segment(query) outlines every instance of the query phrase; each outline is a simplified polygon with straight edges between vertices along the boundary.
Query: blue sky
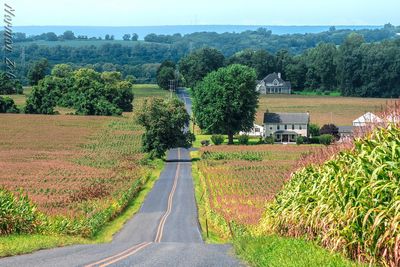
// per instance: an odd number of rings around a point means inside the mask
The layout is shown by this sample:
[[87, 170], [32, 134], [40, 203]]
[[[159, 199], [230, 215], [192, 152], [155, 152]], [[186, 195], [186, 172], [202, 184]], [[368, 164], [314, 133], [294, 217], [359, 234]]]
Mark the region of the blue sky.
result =
[[7, 0], [6, 2], [15, 7], [17, 16], [14, 21], [16, 26], [39, 25], [68, 25], [91, 26], [133, 26], [156, 25], [192, 25], [215, 24], [264, 25], [382, 25], [388, 22], [400, 26], [400, 0], [273, 0], [167, 0], [69, 0]]

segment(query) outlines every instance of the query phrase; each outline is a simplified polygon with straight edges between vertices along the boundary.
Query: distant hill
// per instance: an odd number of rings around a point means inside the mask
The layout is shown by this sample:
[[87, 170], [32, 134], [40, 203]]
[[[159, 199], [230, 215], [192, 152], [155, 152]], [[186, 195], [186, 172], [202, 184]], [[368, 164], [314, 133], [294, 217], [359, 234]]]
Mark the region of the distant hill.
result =
[[[318, 33], [328, 31], [331, 26], [280, 26], [258, 25], [182, 25], [178, 26], [142, 26], [120, 27], [74, 26], [15, 26], [13, 31], [26, 33], [27, 36], [34, 35], [39, 35], [48, 32], [53, 32], [59, 35], [68, 30], [72, 31], [77, 35], [85, 35], [89, 37], [103, 37], [107, 34], [114, 35], [116, 39], [121, 39], [124, 34], [138, 33], [140, 39], [144, 39], [145, 36], [152, 33], [159, 35], [171, 35], [176, 33], [185, 34], [189, 34], [197, 32], [215, 32], [217, 33], [234, 32], [238, 33], [250, 30], [254, 31], [261, 27], [271, 30], [273, 34], [281, 35], [286, 34], [293, 34]], [[337, 30], [346, 29], [356, 30], [367, 29], [379, 29], [384, 26], [375, 26], [367, 25], [359, 26], [351, 25], [349, 26], [336, 26]]]

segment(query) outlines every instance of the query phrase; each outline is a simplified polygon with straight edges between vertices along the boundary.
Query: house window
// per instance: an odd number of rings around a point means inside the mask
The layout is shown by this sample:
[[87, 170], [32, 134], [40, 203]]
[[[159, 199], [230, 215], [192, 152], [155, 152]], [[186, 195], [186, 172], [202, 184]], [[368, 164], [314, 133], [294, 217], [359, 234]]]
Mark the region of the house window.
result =
[[280, 140], [281, 139], [281, 135], [279, 134], [277, 134], [277, 139]]
[[302, 130], [302, 125], [299, 125], [299, 129]]
[[286, 126], [285, 124], [285, 130], [289, 129], [288, 128], [287, 124]]
[[255, 130], [256, 133], [259, 133], [260, 131], [259, 127], [258, 129], [257, 127]]
[[277, 125], [277, 130], [280, 130], [280, 125]]
[[292, 130], [295, 130], [295, 125], [293, 123], [292, 128]]

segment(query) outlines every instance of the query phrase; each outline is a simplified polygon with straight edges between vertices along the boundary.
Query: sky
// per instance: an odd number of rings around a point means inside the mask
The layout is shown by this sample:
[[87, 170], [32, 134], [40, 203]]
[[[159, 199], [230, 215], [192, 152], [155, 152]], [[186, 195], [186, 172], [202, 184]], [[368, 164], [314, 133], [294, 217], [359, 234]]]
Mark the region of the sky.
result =
[[389, 22], [395, 25], [400, 25], [400, 0], [252, 0], [114, 0], [6, 0], [5, 2], [15, 8], [16, 14], [14, 21], [14, 26], [42, 26], [53, 25], [76, 26], [148, 26], [171, 25], [382, 25]]

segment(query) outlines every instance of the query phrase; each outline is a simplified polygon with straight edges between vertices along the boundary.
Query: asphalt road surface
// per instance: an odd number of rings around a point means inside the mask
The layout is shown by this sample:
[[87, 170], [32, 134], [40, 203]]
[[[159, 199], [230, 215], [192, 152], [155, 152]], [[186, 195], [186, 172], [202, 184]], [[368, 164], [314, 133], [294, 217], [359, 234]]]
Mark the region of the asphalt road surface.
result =
[[[116, 235], [111, 243], [95, 245], [79, 245], [40, 251], [30, 254], [0, 259], [0, 266], [38, 266], [42, 267], [67, 266], [85, 266], [89, 267], [106, 266], [234, 266], [242, 266], [241, 262], [234, 257], [230, 245], [210, 245], [203, 242], [199, 229], [191, 169], [189, 150], [180, 148], [169, 151], [166, 166], [140, 210], [133, 218], [129, 220], [121, 231]], [[182, 98], [189, 97], [184, 90], [177, 93]], [[191, 104], [190, 98], [185, 100], [186, 104]]]

